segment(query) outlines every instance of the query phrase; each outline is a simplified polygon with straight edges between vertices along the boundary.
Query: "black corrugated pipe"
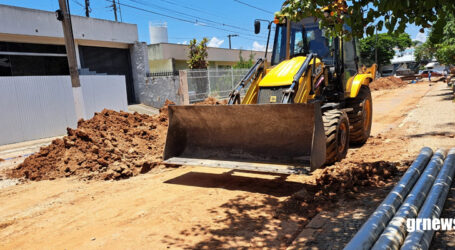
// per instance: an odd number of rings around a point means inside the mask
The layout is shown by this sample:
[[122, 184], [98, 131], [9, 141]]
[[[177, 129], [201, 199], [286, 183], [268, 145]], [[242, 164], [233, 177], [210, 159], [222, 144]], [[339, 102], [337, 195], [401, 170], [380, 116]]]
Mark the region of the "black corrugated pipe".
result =
[[371, 248], [399, 207], [415, 183], [419, 178], [425, 167], [428, 163], [433, 153], [432, 149], [427, 147], [423, 147], [416, 159], [408, 169], [400, 180], [393, 189], [375, 211], [364, 224], [344, 249], [367, 249]]
[[[455, 148], [452, 148], [449, 152], [442, 168], [433, 186], [430, 191], [426, 200], [417, 218], [420, 219], [426, 219], [439, 218], [441, 214], [450, 188], [455, 174]], [[433, 237], [434, 231], [432, 230], [423, 230], [423, 225], [414, 224], [414, 230], [407, 236], [401, 250], [422, 249], [429, 249], [430, 244]], [[449, 223], [451, 227], [453, 222]]]
[[383, 249], [399, 249], [405, 238], [407, 233], [406, 228], [406, 220], [409, 218], [416, 218], [420, 208], [424, 202], [430, 189], [432, 186], [443, 164], [446, 152], [445, 150], [439, 149], [435, 153], [419, 179], [418, 180], [395, 215], [384, 230], [384, 231], [374, 245], [372, 249], [374, 250]]

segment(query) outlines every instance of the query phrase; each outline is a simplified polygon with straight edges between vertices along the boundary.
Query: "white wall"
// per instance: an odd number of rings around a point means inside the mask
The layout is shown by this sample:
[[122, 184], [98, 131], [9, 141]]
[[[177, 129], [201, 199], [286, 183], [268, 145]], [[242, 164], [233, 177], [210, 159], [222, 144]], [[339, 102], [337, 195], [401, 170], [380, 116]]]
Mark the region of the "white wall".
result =
[[[54, 12], [23, 8], [5, 5], [0, 5], [0, 33], [9, 34], [33, 36], [37, 36], [63, 38], [63, 34], [62, 23], [57, 20]], [[138, 36], [137, 25], [84, 17], [72, 15], [72, 21], [75, 40], [84, 40], [101, 41], [119, 43], [126, 43], [131, 44], [138, 40]]]
[[128, 107], [125, 78], [124, 76], [108, 75], [88, 75], [84, 76], [80, 76], [82, 90], [84, 98], [85, 110], [85, 115], [86, 119], [92, 118], [95, 112], [99, 112], [106, 108], [118, 111], [122, 110], [127, 112]]
[[[73, 100], [71, 84], [69, 76], [25, 76], [23, 77], [0, 77], [0, 145], [1, 145], [61, 135], [66, 134], [66, 128], [69, 127], [75, 128], [77, 124]], [[81, 84], [85, 102], [86, 118], [91, 118], [94, 112], [98, 112], [105, 108], [116, 110], [127, 110], [126, 88], [124, 76], [99, 76], [81, 76]]]
[[[163, 43], [159, 44], [154, 44], [148, 45], [148, 50], [149, 60], [170, 59], [172, 58], [176, 60], [188, 60], [188, 45], [179, 44]], [[231, 62], [235, 62], [239, 61], [239, 55], [241, 50], [242, 54], [242, 57], [247, 60], [252, 52], [253, 56], [254, 54], [253, 61], [255, 61], [259, 58], [264, 58], [265, 52], [259, 51], [246, 50], [232, 49], [218, 48], [208, 47], [207, 52], [208, 53], [207, 60], [210, 61]], [[271, 53], [268, 53], [268, 60], [271, 61]]]

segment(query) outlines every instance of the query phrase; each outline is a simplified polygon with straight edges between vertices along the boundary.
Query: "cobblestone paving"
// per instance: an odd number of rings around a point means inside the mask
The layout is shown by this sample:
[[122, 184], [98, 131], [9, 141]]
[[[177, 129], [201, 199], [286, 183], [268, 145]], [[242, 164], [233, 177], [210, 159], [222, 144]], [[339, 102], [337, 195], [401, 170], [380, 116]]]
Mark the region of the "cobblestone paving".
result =
[[338, 202], [331, 211], [324, 211], [315, 216], [302, 231], [289, 249], [342, 249], [349, 241], [382, 201], [393, 187], [394, 184], [390, 184], [386, 187], [377, 189], [366, 188], [358, 193], [356, 198], [343, 199]]
[[[435, 232], [430, 249], [455, 249], [455, 231], [454, 230], [450, 231], [443, 231]], [[441, 218], [455, 218], [455, 183], [452, 183], [452, 186], [447, 198], [443, 211]]]

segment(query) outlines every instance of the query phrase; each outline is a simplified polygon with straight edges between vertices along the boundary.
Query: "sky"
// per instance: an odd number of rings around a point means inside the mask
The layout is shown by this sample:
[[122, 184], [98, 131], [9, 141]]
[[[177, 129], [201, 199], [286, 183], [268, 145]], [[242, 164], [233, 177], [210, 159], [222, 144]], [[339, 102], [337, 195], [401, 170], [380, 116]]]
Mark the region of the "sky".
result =
[[[255, 19], [273, 20], [273, 13], [280, 9], [283, 0], [119, 0], [120, 4], [121, 18], [122, 22], [137, 24], [140, 41], [150, 43], [148, 26], [150, 22], [154, 24], [166, 23], [168, 28], [168, 38], [170, 43], [185, 43], [194, 38], [199, 40], [206, 36], [209, 40], [208, 46], [213, 47], [229, 48], [228, 34], [234, 34], [239, 36], [231, 38], [233, 48], [249, 50], [265, 50], [267, 33], [266, 24], [262, 24], [261, 33], [256, 35], [253, 31], [253, 24]], [[9, 5], [51, 11], [59, 9], [58, 0], [0, 0], [0, 4]], [[96, 18], [114, 20], [114, 13], [111, 6], [113, 0], [90, 0], [91, 11], [90, 16]], [[71, 14], [85, 16], [84, 0], [69, 0]], [[405, 30], [412, 38], [422, 41], [426, 40], [426, 34], [419, 32], [419, 27], [411, 25]], [[120, 13], [117, 14], [120, 22]]]

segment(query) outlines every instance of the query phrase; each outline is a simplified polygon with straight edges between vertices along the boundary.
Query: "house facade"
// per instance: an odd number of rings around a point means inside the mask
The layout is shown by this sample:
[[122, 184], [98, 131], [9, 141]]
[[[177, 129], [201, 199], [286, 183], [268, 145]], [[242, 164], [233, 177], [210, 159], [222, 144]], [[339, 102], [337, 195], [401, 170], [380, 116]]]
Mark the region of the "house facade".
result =
[[[148, 45], [148, 54], [150, 70], [151, 73], [166, 72], [176, 72], [180, 70], [188, 69], [187, 59], [188, 61], [188, 45], [167, 43], [160, 43], [156, 44], [152, 44]], [[208, 55], [207, 60], [209, 69], [229, 69], [239, 61], [240, 53], [245, 60], [249, 59], [251, 53], [253, 56], [253, 60], [255, 61], [259, 58], [264, 56], [264, 52], [262, 51], [243, 50], [237, 49], [231, 49], [208, 47], [207, 50]], [[271, 57], [271, 53], [268, 54], [269, 61]]]
[[[30, 76], [65, 75], [69, 74], [63, 35], [62, 23], [57, 20], [54, 12], [3, 5], [0, 5], [0, 50], [0, 76]], [[146, 44], [138, 42], [138, 36], [137, 25], [72, 15], [72, 23], [76, 49], [78, 67], [81, 75], [103, 74], [108, 75], [125, 75], [128, 104], [137, 102], [135, 93], [138, 85], [144, 81], [148, 65]]]

